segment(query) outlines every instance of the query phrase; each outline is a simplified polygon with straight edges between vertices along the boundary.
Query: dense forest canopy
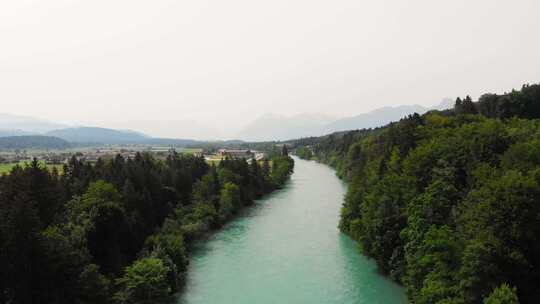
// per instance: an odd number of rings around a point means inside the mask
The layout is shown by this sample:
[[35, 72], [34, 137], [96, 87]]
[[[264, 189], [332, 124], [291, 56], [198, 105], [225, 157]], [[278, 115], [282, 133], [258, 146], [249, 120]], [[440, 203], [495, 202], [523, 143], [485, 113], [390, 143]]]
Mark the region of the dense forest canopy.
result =
[[0, 176], [0, 303], [157, 303], [175, 293], [182, 284], [189, 259], [187, 253], [190, 243], [222, 225], [243, 207], [252, 204], [253, 200], [283, 185], [293, 170], [294, 161], [286, 154], [274, 153], [269, 160], [248, 162], [243, 159], [226, 159], [215, 165], [208, 165], [202, 157], [171, 153], [165, 161], [156, 160], [149, 154], [138, 154], [133, 158], [125, 159], [120, 155], [109, 161], [98, 160], [95, 164], [83, 162], [73, 157], [60, 175], [55, 169], [49, 171], [36, 160], [22, 167], [17, 165], [10, 173]]
[[358, 241], [363, 252], [376, 260], [381, 270], [406, 287], [408, 298], [413, 303], [519, 303], [539, 303], [540, 296], [540, 178], [540, 85], [526, 85], [520, 90], [501, 95], [485, 94], [476, 103], [469, 97], [457, 99], [454, 110], [428, 112], [423, 115], [414, 114], [382, 128], [338, 133], [318, 138], [307, 138], [293, 142], [300, 157], [317, 159], [335, 167], [339, 176], [349, 182], [349, 188], [341, 213], [340, 229]]

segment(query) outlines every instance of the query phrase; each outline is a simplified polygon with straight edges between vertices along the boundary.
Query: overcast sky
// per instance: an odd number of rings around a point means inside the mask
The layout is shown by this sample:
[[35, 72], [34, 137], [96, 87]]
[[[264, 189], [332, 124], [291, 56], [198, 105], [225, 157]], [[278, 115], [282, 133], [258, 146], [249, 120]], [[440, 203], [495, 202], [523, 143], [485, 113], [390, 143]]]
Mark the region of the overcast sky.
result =
[[148, 0], [1, 0], [0, 5], [0, 112], [35, 116], [61, 122], [132, 128], [170, 136], [172, 122], [184, 121], [178, 125], [208, 125], [221, 130], [234, 129], [267, 112], [290, 115], [308, 112], [342, 116], [359, 114], [382, 106], [409, 104], [434, 105], [444, 98], [469, 94], [475, 98], [483, 92], [501, 93], [526, 83], [540, 83], [540, 1], [536, 0], [409, 0], [326, 0], [216, 0], [212, 1]]

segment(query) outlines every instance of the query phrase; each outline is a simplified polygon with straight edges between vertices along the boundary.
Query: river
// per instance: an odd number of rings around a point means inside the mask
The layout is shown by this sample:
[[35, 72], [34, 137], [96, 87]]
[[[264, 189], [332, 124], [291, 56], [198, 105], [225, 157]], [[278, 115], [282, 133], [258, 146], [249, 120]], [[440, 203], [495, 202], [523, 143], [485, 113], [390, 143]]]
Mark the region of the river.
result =
[[333, 170], [324, 165], [295, 158], [295, 171], [286, 187], [258, 201], [254, 207], [248, 208], [237, 218], [206, 240], [197, 245], [192, 254], [186, 286], [176, 302], [180, 304], [212, 304], [319, 303], [330, 304], [335, 303], [380, 304], [406, 303], [404, 289], [377, 273], [374, 262], [359, 254], [356, 243], [338, 230], [339, 213], [346, 187], [335, 175]]

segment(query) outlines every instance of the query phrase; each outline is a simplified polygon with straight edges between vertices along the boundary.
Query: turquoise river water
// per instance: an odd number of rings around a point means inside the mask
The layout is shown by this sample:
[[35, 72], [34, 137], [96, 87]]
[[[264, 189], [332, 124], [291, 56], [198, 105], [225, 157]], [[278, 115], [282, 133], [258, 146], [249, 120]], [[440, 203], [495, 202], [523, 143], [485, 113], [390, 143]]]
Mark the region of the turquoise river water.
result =
[[208, 239], [196, 246], [191, 258], [186, 287], [176, 301], [180, 304], [243, 304], [287, 303], [291, 304], [316, 303], [330, 304], [335, 303], [376, 304], [406, 303], [403, 289], [378, 273], [374, 262], [359, 254], [356, 243], [338, 231], [339, 213], [346, 187], [335, 175], [333, 170], [324, 165], [295, 158], [295, 171], [286, 187], [257, 202], [254, 207], [247, 208], [243, 214]]

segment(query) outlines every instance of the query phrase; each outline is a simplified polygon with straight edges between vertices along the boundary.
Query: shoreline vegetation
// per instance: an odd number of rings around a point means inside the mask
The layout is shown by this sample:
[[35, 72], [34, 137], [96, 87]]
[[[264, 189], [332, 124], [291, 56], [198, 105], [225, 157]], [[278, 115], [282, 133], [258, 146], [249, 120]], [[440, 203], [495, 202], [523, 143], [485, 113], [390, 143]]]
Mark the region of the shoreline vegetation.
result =
[[0, 176], [0, 243], [2, 250], [0, 254], [0, 303], [158, 303], [170, 300], [183, 285], [189, 260], [189, 245], [212, 231], [219, 229], [242, 208], [252, 205], [253, 201], [283, 186], [293, 172], [294, 160], [288, 156], [287, 147], [281, 151], [274, 149], [265, 160], [248, 162], [244, 159], [225, 159], [216, 164], [209, 164], [201, 157], [173, 152], [164, 160], [155, 159], [149, 153], [138, 153], [132, 158], [127, 159], [119, 155], [107, 161], [99, 160], [93, 165], [73, 158], [63, 168], [61, 175], [56, 168], [50, 170], [37, 160], [23, 166], [15, 166], [10, 173]]
[[287, 142], [300, 158], [316, 160], [335, 168], [338, 176], [350, 185], [341, 211], [340, 229], [357, 241], [362, 252], [376, 261], [380, 270], [388, 276], [405, 287], [410, 302], [419, 304], [428, 303], [453, 304], [476, 303], [537, 303], [540, 299], [540, 245], [537, 240], [540, 235], [540, 117], [540, 85], [523, 85], [521, 90], [499, 95], [486, 93], [475, 102], [469, 97], [457, 99], [453, 109], [412, 115], [380, 128], [333, 133], [327, 136], [307, 138]]

